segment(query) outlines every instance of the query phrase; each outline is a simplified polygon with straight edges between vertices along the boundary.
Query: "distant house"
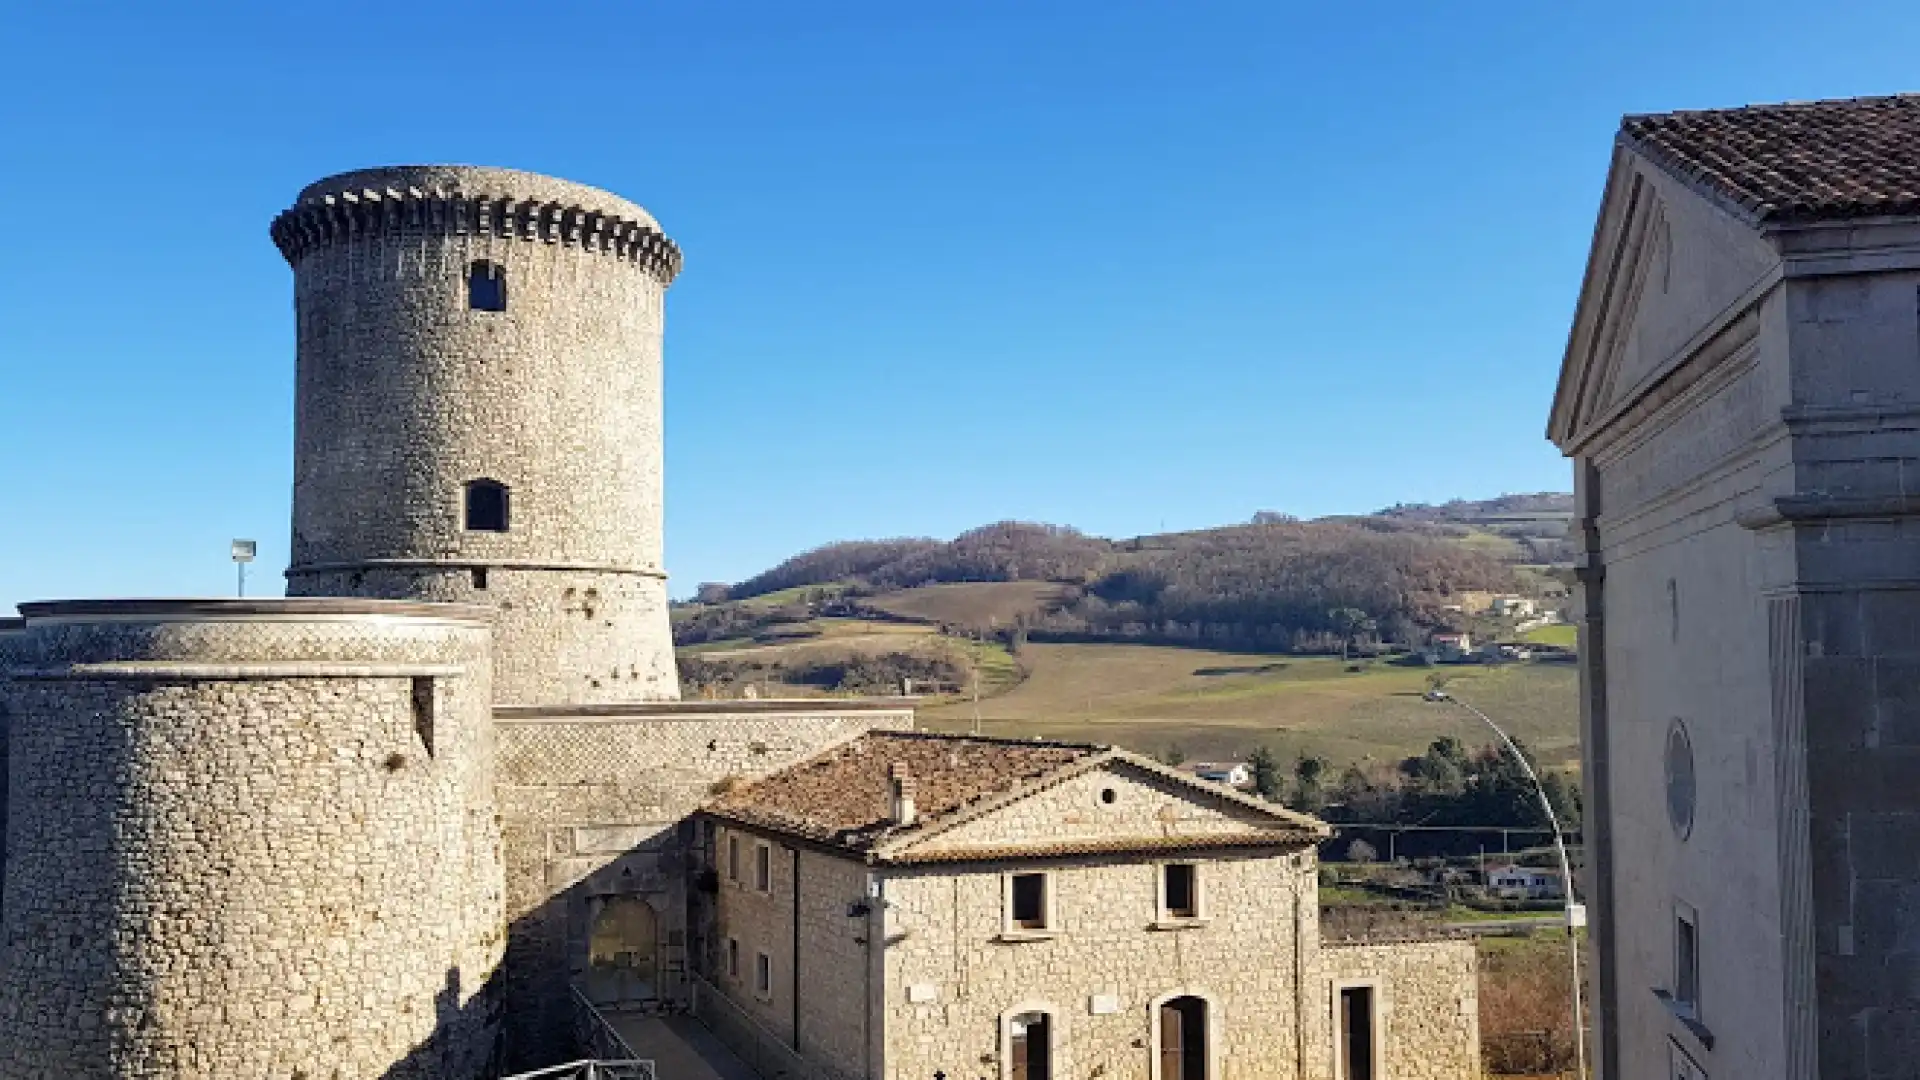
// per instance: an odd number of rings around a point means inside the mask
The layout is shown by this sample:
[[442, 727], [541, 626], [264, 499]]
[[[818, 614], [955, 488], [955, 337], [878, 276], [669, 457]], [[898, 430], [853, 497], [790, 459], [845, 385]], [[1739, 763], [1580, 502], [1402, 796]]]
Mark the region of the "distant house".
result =
[[1429, 637], [1428, 655], [1436, 660], [1456, 662], [1468, 659], [1472, 656], [1472, 644], [1469, 634], [1462, 632], [1436, 632]]
[[1505, 899], [1539, 899], [1556, 898], [1563, 895], [1562, 883], [1557, 873], [1541, 869], [1509, 865], [1490, 867], [1486, 875], [1488, 892]]
[[1196, 777], [1237, 788], [1251, 787], [1253, 780], [1251, 767], [1243, 762], [1217, 763], [1203, 762], [1192, 765], [1191, 771]]
[[1536, 603], [1532, 598], [1516, 595], [1501, 595], [1493, 598], [1489, 606], [1493, 614], [1509, 617], [1522, 618], [1534, 615], [1537, 609]]

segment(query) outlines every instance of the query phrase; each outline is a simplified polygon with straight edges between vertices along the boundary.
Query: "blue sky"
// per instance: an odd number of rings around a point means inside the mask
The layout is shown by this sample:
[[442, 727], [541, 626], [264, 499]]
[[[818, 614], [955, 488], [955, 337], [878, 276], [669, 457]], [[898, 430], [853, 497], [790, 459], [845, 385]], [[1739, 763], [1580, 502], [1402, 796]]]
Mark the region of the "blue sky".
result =
[[552, 173], [616, 190], [653, 210], [688, 255], [667, 309], [668, 561], [677, 595], [704, 579], [738, 580], [797, 550], [841, 537], [951, 533], [998, 518], [1045, 519], [1113, 536], [1242, 520], [1263, 507], [1313, 516], [1412, 501], [1568, 486], [1568, 469], [1541, 435], [1617, 118], [1625, 112], [1912, 90], [1920, 8], [1852, 5], [1809, 19], [1804, 5], [1650, 3], [1280, 4], [1082, 2], [174, 5], [0, 3], [0, 206], [0, 605], [52, 596], [221, 594], [232, 589], [228, 538], [261, 540], [260, 582], [275, 591], [286, 559], [293, 353], [290, 274], [267, 239], [266, 223], [310, 179], [356, 166], [409, 161], [482, 162]]

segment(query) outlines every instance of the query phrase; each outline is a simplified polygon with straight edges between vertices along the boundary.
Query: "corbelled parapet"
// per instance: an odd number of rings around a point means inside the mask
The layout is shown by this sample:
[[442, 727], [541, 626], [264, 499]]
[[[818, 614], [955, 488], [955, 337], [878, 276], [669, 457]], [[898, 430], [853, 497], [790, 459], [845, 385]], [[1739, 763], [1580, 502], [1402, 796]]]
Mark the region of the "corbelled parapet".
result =
[[375, 235], [490, 236], [569, 245], [627, 260], [669, 285], [682, 267], [682, 253], [642, 207], [591, 186], [516, 170], [476, 166], [416, 165], [373, 168], [339, 174], [306, 187], [293, 206], [274, 219], [270, 234], [285, 258], [294, 266], [313, 248]]

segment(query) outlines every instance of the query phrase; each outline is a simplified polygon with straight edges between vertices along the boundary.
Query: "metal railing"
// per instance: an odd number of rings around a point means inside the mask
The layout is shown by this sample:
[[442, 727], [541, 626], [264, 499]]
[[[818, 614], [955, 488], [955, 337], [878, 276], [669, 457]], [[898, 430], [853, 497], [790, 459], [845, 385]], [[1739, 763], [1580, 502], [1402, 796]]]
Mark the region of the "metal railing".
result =
[[576, 1042], [589, 1056], [572, 1062], [514, 1075], [504, 1080], [656, 1080], [654, 1061], [638, 1058], [632, 1048], [577, 986], [572, 988]]
[[807, 1062], [783, 1039], [749, 1015], [723, 992], [698, 974], [688, 973], [693, 996], [695, 1018], [711, 1031], [751, 1068], [766, 1080], [822, 1080], [822, 1074]]
[[582, 1059], [577, 1061], [515, 1075], [504, 1080], [655, 1080], [653, 1061], [641, 1060], [604, 1060]]

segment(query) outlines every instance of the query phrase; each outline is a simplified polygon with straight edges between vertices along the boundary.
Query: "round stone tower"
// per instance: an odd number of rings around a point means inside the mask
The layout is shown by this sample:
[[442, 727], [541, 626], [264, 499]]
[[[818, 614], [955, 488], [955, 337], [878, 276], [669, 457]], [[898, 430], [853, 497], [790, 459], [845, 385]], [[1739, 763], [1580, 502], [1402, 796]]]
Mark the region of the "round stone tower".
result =
[[466, 606], [328, 599], [249, 601], [94, 601], [24, 604], [25, 628], [0, 626], [0, 707], [8, 723], [7, 862], [0, 916], [0, 1080], [57, 1076], [174, 1079], [215, 1076], [372, 1080], [473, 1080], [494, 1074], [499, 1025], [498, 968], [505, 948], [504, 877], [493, 790], [488, 609]]
[[664, 293], [682, 263], [679, 251], [643, 208], [596, 188], [513, 170], [459, 166], [399, 166], [344, 173], [313, 184], [272, 224], [273, 239], [294, 270], [298, 344], [295, 475], [289, 595], [369, 597], [483, 603], [496, 608], [495, 691], [500, 703], [565, 704], [678, 699], [662, 560], [662, 338]]

